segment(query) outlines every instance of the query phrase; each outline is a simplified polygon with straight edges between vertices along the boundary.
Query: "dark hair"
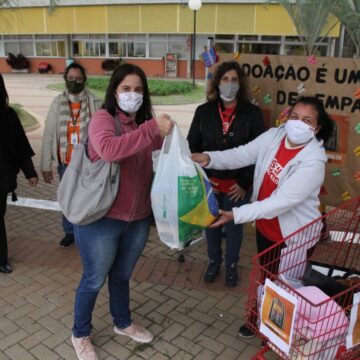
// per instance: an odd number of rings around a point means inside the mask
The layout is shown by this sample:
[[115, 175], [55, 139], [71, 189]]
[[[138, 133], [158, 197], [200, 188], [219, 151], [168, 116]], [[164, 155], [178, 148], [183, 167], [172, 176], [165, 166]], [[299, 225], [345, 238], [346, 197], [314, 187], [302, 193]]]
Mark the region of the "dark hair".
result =
[[133, 74], [139, 76], [142, 82], [143, 88], [143, 102], [139, 110], [137, 111], [135, 120], [138, 125], [153, 117], [149, 90], [146, 76], [143, 70], [139, 67], [133, 64], [126, 63], [117, 67], [114, 71], [110, 79], [107, 89], [104, 102], [102, 108], [105, 109], [113, 116], [115, 115], [117, 109], [119, 109], [115, 93], [118, 86], [125, 78], [127, 76]]
[[236, 97], [238, 101], [249, 101], [248, 90], [248, 81], [244, 71], [238, 62], [234, 61], [228, 61], [222, 63], [217, 67], [213, 78], [212, 79], [207, 96], [208, 101], [214, 101], [220, 99], [219, 86], [221, 79], [225, 73], [231, 70], [235, 70], [238, 76], [239, 80], [240, 87]]
[[84, 82], [86, 82], [87, 78], [85, 68], [81, 65], [77, 63], [74, 62], [72, 63], [66, 67], [64, 75], [64, 79], [66, 80], [68, 74], [71, 69], [78, 69], [81, 73], [84, 79]]
[[0, 74], [0, 111], [2, 111], [6, 109], [8, 107], [9, 99], [2, 74]]
[[329, 140], [333, 133], [335, 126], [333, 121], [328, 113], [326, 112], [322, 101], [317, 98], [313, 96], [300, 96], [297, 100], [293, 106], [294, 108], [298, 104], [303, 104], [312, 106], [316, 111], [318, 115], [317, 117], [318, 125], [320, 128], [319, 132], [316, 135], [317, 139], [322, 139], [325, 143]]

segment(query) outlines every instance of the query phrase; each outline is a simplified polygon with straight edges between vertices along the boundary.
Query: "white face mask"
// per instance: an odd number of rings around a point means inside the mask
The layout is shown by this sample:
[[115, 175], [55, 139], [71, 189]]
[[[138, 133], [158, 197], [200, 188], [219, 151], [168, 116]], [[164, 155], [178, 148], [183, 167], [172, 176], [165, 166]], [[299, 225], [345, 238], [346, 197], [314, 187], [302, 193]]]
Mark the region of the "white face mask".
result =
[[219, 90], [221, 99], [224, 101], [229, 102], [234, 100], [239, 89], [239, 87], [240, 87], [238, 83], [224, 83], [226, 84], [219, 85]]
[[124, 111], [131, 114], [136, 113], [140, 108], [143, 102], [143, 95], [135, 92], [127, 92], [123, 93], [118, 93], [118, 106]]
[[303, 121], [299, 120], [295, 120], [289, 119], [285, 124], [285, 130], [287, 134], [288, 139], [293, 143], [297, 145], [300, 145], [305, 143], [312, 139], [315, 135], [315, 129], [312, 127], [304, 123]]

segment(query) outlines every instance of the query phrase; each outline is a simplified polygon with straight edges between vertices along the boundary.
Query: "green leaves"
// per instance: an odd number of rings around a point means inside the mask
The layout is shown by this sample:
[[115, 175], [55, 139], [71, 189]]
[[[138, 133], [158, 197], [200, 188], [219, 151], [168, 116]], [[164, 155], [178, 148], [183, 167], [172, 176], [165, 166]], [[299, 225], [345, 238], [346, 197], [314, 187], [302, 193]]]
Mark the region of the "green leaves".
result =
[[333, 12], [336, 17], [338, 18], [345, 28], [351, 39], [355, 45], [356, 49], [356, 56], [360, 58], [360, 0], [345, 0], [341, 1], [339, 0]]
[[[305, 55], [311, 55], [315, 53], [318, 46], [317, 43], [322, 41], [328, 34], [338, 21], [330, 21], [330, 15], [334, 10], [340, 0], [278, 0], [278, 1], [288, 13], [292, 20], [295, 26], [300, 39], [304, 42]], [[326, 28], [326, 34], [322, 33]]]

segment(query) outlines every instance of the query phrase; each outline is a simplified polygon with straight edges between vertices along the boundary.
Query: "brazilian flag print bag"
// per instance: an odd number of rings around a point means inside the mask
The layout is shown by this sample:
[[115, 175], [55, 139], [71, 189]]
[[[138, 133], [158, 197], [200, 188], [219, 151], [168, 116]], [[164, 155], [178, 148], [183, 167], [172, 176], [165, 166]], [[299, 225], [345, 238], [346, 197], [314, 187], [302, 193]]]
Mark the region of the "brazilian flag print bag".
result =
[[178, 127], [175, 125], [172, 131], [165, 139], [160, 154], [151, 191], [151, 195], [152, 207], [159, 236], [161, 241], [172, 249], [181, 249], [188, 245], [191, 241], [199, 237], [203, 229], [212, 223], [216, 218], [218, 214], [218, 205], [210, 183], [205, 173], [202, 168], [191, 160], [191, 153], [187, 142], [183, 137]]

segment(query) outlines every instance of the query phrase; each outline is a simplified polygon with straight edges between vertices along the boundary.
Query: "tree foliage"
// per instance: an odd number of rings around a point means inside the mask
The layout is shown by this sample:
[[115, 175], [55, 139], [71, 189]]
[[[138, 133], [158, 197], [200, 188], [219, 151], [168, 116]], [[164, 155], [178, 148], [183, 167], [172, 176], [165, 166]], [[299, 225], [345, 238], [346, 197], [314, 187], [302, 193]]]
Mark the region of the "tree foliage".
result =
[[[337, 5], [339, 0], [278, 0], [277, 2], [281, 4], [288, 13], [293, 22], [298, 34], [304, 45], [304, 50], [305, 54], [310, 55], [315, 53], [318, 47], [317, 42], [321, 42], [338, 22], [337, 19], [330, 21], [330, 17]], [[325, 33], [323, 31], [327, 29]]]
[[355, 46], [356, 50], [356, 57], [360, 57], [360, 0], [341, 0], [343, 1], [338, 1], [337, 5], [333, 11], [334, 15], [338, 18], [345, 28], [347, 32], [352, 40]]

